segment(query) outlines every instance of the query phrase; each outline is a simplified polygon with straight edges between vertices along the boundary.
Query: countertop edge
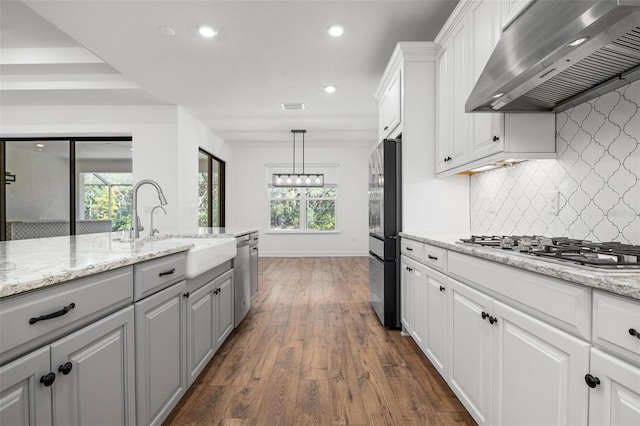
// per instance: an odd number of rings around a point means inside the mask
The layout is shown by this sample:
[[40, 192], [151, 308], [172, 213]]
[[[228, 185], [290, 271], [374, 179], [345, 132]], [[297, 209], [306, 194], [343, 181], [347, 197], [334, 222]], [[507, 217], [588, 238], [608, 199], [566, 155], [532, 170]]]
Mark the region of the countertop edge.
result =
[[400, 237], [405, 238], [494, 262], [570, 282], [640, 300], [640, 271], [596, 271], [578, 266], [568, 265], [535, 259], [523, 254], [471, 246], [456, 243], [449, 234], [439, 235], [435, 233], [421, 232], [400, 232]]

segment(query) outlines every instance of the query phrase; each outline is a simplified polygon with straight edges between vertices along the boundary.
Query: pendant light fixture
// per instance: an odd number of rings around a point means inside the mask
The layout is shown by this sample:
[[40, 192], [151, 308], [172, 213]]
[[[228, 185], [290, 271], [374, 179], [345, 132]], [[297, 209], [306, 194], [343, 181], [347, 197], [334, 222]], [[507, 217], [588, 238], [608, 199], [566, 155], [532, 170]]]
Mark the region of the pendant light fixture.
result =
[[[305, 173], [304, 152], [306, 130], [291, 130], [293, 137], [293, 152], [292, 173], [281, 173], [273, 174], [272, 179], [272, 185], [275, 187], [324, 187], [324, 174], [320, 174], [316, 173], [310, 174]], [[296, 134], [302, 134], [302, 173], [296, 173], [295, 165]]]

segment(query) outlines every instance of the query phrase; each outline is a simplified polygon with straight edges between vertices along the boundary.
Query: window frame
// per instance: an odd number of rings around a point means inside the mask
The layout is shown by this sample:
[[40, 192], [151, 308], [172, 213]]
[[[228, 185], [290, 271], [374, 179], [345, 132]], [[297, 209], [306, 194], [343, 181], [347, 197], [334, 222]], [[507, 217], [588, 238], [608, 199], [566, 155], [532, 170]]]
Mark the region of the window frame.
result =
[[[207, 157], [207, 186], [208, 190], [207, 221], [207, 227], [213, 227], [213, 190], [213, 161], [215, 161], [219, 164], [218, 177], [218, 222], [217, 227], [225, 227], [225, 216], [226, 168], [226, 163], [222, 160], [202, 148], [199, 148], [198, 155], [202, 154]], [[201, 226], [198, 219], [198, 226], [201, 227]]]
[[[274, 186], [269, 182], [267, 185], [267, 222], [266, 233], [279, 234], [335, 234], [340, 233], [339, 229], [338, 201], [339, 195], [338, 184], [325, 184], [323, 188], [333, 188], [335, 191], [335, 197], [307, 197], [307, 190], [320, 189], [311, 187], [283, 187], [286, 188], [292, 188], [300, 190], [300, 197], [296, 198], [275, 198], [271, 196]], [[271, 203], [273, 200], [296, 201], [300, 201], [299, 218], [299, 228], [295, 229], [276, 229], [271, 227]], [[307, 229], [307, 201], [321, 201], [325, 200], [334, 202], [335, 218], [335, 228], [331, 230], [327, 230]]]

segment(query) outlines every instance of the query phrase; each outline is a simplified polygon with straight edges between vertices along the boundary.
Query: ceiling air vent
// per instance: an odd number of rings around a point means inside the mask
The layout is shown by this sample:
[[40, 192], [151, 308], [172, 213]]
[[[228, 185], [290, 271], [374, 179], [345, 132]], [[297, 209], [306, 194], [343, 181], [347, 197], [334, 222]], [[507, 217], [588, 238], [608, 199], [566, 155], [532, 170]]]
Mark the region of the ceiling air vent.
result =
[[304, 110], [304, 104], [302, 103], [282, 103], [281, 106], [283, 110]]

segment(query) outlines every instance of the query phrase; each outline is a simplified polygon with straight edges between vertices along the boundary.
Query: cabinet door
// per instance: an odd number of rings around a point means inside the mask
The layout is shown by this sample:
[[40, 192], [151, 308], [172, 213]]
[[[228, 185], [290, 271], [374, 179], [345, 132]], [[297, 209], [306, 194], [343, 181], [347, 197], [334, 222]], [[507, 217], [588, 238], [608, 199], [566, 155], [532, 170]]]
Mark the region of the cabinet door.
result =
[[216, 335], [216, 318], [215, 295], [213, 292], [215, 288], [215, 281], [214, 279], [197, 290], [191, 293], [187, 300], [187, 348], [186, 352], [187, 360], [187, 377], [188, 386], [191, 385], [213, 356], [216, 349], [217, 342]]
[[[470, 86], [469, 91], [474, 87], [477, 80], [486, 65], [491, 54], [500, 37], [501, 31], [501, 16], [503, 4], [499, 1], [486, 0], [474, 2], [469, 11], [467, 24], [471, 47], [469, 61], [470, 67], [466, 70], [469, 75]], [[469, 162], [504, 150], [504, 115], [500, 113], [477, 113], [468, 115], [470, 128]]]
[[216, 349], [220, 346], [233, 330], [234, 326], [234, 292], [233, 271], [230, 271], [222, 276], [216, 279], [216, 284], [217, 290], [215, 306], [216, 306], [217, 322], [216, 326], [217, 330]]
[[136, 333], [137, 423], [141, 425], [160, 424], [167, 416], [186, 390], [186, 362], [185, 355], [186, 341], [185, 300], [186, 282], [182, 281], [135, 304]]
[[31, 426], [52, 424], [52, 396], [51, 392], [52, 386], [46, 386], [40, 382], [41, 378], [51, 372], [49, 348], [48, 346], [29, 354], [0, 368], [0, 425], [27, 425]]
[[452, 80], [452, 75], [450, 51], [451, 43], [447, 43], [439, 49], [437, 61], [436, 86], [436, 121], [437, 131], [436, 154], [436, 171], [439, 172], [449, 169], [450, 160], [448, 159], [451, 154], [451, 146], [453, 138], [453, 104], [451, 96], [452, 90], [451, 84]]
[[[640, 369], [595, 348], [591, 350], [591, 363], [590, 374], [598, 378], [601, 383], [589, 391], [589, 425], [640, 425]], [[584, 379], [581, 384], [585, 386]]]
[[448, 319], [447, 312], [447, 288], [448, 284], [444, 275], [427, 268], [426, 273], [427, 298], [428, 302], [426, 306], [427, 322], [428, 328], [426, 334], [424, 345], [424, 351], [434, 366], [445, 379], [448, 379], [448, 373], [446, 370], [449, 365], [446, 354], [447, 350]]
[[54, 395], [54, 417], [56, 425], [135, 425], [135, 398], [134, 311], [133, 307], [129, 307], [79, 330], [72, 334], [51, 344], [51, 366], [57, 377], [53, 387]]
[[253, 299], [258, 293], [258, 276], [259, 254], [259, 250], [258, 246], [254, 246], [256, 247], [251, 247], [250, 254], [250, 270], [251, 292], [251, 298]]
[[469, 48], [469, 38], [467, 33], [467, 29], [463, 24], [454, 29], [449, 47], [452, 61], [450, 70], [452, 77], [451, 86], [452, 90], [453, 112], [453, 119], [452, 140], [450, 146], [450, 155], [451, 159], [447, 163], [449, 168], [456, 167], [467, 162], [467, 158], [468, 154], [467, 149], [470, 139], [469, 132], [470, 128], [469, 123], [469, 114], [465, 114], [465, 104], [470, 91], [469, 72], [468, 68]]
[[425, 346], [428, 330], [428, 313], [427, 309], [428, 301], [428, 277], [425, 271], [427, 269], [424, 265], [416, 264], [413, 268], [413, 334], [414, 339], [420, 348], [425, 352]]
[[547, 425], [587, 425], [588, 389], [584, 381], [584, 376], [588, 370], [590, 343], [583, 341], [501, 303], [495, 301], [491, 314], [498, 318], [494, 360], [494, 381], [492, 423], [509, 425], [514, 424]]
[[401, 257], [401, 321], [406, 333], [413, 335], [414, 322], [413, 318], [414, 280], [413, 270], [411, 266], [414, 264], [403, 257]]
[[389, 83], [379, 102], [380, 141], [385, 138], [401, 123], [401, 74], [399, 68], [394, 74]]
[[491, 364], [492, 328], [489, 323], [488, 319], [483, 319], [482, 312], [488, 312], [493, 300], [455, 280], [449, 279], [451, 293], [449, 311], [451, 339], [449, 349], [451, 359], [450, 386], [463, 404], [474, 418], [479, 425], [493, 424], [490, 418]]

